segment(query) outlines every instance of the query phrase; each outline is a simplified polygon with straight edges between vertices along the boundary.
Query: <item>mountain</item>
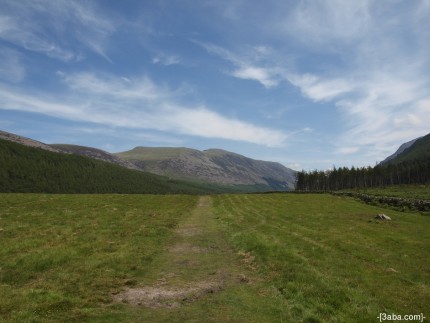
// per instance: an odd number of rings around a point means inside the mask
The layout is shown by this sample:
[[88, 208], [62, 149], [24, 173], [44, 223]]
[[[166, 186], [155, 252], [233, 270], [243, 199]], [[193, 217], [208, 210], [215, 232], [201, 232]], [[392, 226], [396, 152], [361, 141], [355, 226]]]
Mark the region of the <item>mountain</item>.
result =
[[131, 169], [139, 170], [135, 165], [112, 154], [102, 150], [96, 148], [76, 145], [64, 144], [50, 144], [49, 146], [53, 148], [57, 151], [63, 153], [80, 155], [108, 162], [124, 167]]
[[405, 149], [387, 161], [387, 158], [384, 162], [384, 164], [390, 164], [395, 165], [393, 164], [416, 162], [414, 161], [430, 160], [430, 134], [416, 139], [411, 142], [413, 143], [408, 146], [409, 142], [404, 144], [400, 146], [399, 151], [403, 146], [408, 145]]
[[137, 147], [131, 150], [115, 154], [117, 156], [132, 163], [141, 169], [155, 174], [167, 176], [171, 178], [213, 183], [222, 185], [245, 186], [254, 187], [258, 190], [290, 190], [294, 189], [296, 172], [278, 163], [256, 160], [231, 152], [219, 149], [211, 149], [203, 151], [187, 148], [153, 147]]
[[391, 160], [392, 160], [399, 155], [404, 151], [413, 145], [418, 139], [419, 139], [423, 137], [419, 137], [408, 142], [404, 143], [400, 146], [396, 152], [389, 156], [381, 162], [378, 164], [382, 165], [387, 163]]
[[25, 140], [25, 145], [14, 137], [13, 140], [0, 139], [0, 192], [45, 193], [113, 193], [132, 194], [136, 193], [143, 194], [173, 194], [177, 193], [196, 194], [201, 194], [225, 192], [229, 189], [224, 187], [213, 185], [205, 185], [201, 184], [169, 179], [165, 177], [137, 170], [132, 170], [118, 165], [88, 157], [74, 154], [66, 154], [52, 151], [43, 144], [37, 147], [33, 146], [33, 142]]
[[[61, 144], [49, 144], [0, 130], [0, 192], [34, 192], [57, 193], [154, 193], [158, 194], [185, 193], [199, 194], [237, 192], [249, 192], [273, 190], [286, 190], [294, 187], [295, 172], [277, 163], [259, 161], [222, 150], [211, 149], [204, 152], [187, 148], [146, 148], [138, 147], [128, 152], [113, 154], [91, 147]], [[133, 162], [121, 157], [122, 154], [132, 158]], [[142, 149], [146, 150], [142, 159]]]

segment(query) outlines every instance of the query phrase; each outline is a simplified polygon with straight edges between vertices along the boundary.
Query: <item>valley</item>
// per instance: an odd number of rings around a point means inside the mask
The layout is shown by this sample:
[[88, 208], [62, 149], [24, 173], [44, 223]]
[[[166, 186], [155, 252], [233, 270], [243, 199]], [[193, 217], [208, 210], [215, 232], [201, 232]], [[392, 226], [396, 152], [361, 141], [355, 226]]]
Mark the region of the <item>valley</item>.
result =
[[[59, 144], [51, 145], [3, 132], [0, 148], [0, 318], [7, 322], [35, 321], [46, 322], [70, 321], [83, 322], [181, 322], [185, 321], [244, 322], [276, 322], [375, 321], [379, 313], [430, 313], [430, 274], [428, 264], [430, 246], [427, 172], [429, 135], [418, 139], [382, 165], [360, 169], [348, 168], [298, 173], [297, 191], [291, 192], [296, 175], [280, 164], [255, 160], [219, 149], [201, 151], [185, 148], [157, 148], [139, 147], [124, 153], [112, 154], [90, 147]], [[420, 179], [416, 184], [388, 185], [393, 177], [410, 181]], [[391, 220], [379, 220], [374, 217], [385, 213]]]

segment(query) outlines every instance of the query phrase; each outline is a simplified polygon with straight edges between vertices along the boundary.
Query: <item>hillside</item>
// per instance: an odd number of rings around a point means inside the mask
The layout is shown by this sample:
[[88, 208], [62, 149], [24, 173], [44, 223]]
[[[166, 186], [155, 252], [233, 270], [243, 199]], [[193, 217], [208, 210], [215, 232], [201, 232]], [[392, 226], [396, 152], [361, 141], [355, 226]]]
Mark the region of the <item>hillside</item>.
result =
[[[408, 147], [387, 161], [385, 164], [396, 164], [408, 162], [413, 162], [419, 160], [426, 160], [430, 159], [430, 134], [416, 139]], [[399, 149], [400, 150], [404, 145], [408, 145], [410, 142], [402, 145]]]
[[414, 144], [419, 138], [416, 138], [412, 140], [402, 144], [397, 150], [396, 152], [386, 158], [381, 162], [378, 164], [382, 165], [387, 163], [395, 158], [403, 152]]
[[106, 162], [87, 157], [71, 154], [64, 154], [28, 146], [7, 140], [0, 139], [0, 192], [33, 192], [56, 193], [153, 193], [158, 194], [181, 193], [206, 193], [223, 191], [220, 187], [211, 187], [169, 179], [156, 175], [126, 168]]
[[140, 147], [137, 147], [132, 150], [115, 154], [119, 157], [132, 163], [141, 169], [155, 174], [167, 176], [171, 178], [206, 182], [224, 185], [242, 185], [258, 187], [261, 190], [289, 190], [294, 189], [295, 176], [296, 172], [278, 163], [256, 160], [234, 153], [218, 149], [211, 149], [203, 151], [187, 148]]

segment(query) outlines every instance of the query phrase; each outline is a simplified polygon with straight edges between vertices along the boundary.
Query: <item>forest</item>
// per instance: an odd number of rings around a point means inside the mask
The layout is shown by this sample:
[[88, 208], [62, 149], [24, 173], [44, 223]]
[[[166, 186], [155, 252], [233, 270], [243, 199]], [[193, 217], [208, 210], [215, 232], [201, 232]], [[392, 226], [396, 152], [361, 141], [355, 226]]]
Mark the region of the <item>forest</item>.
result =
[[345, 167], [336, 168], [335, 166], [330, 170], [320, 171], [316, 170], [312, 171], [302, 171], [297, 174], [296, 191], [331, 191], [356, 188], [368, 188], [404, 184], [424, 184], [430, 182], [430, 159], [425, 159], [419, 159], [412, 161], [405, 161], [398, 163], [392, 163], [385, 165], [377, 165], [374, 167], [363, 167], [359, 168], [353, 167], [349, 168]]

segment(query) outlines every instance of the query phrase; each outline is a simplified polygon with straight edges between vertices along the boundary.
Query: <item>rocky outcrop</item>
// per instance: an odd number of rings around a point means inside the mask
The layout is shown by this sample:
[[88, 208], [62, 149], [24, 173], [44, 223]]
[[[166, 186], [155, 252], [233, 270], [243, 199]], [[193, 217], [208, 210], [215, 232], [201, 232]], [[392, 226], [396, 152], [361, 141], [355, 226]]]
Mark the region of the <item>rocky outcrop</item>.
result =
[[375, 216], [375, 219], [380, 220], [387, 221], [391, 221], [391, 218], [388, 216], [384, 214], [379, 214]]
[[430, 200], [412, 199], [408, 199], [396, 197], [381, 196], [364, 194], [363, 193], [349, 192], [334, 192], [331, 194], [338, 195], [342, 195], [357, 198], [369, 204], [384, 204], [396, 207], [406, 207], [414, 210], [426, 212], [430, 211]]
[[11, 133], [3, 131], [0, 131], [0, 139], [2, 139], [10, 141], [21, 144], [26, 146], [43, 149], [46, 150], [53, 152], [59, 152], [58, 150], [48, 145], [38, 141], [28, 138]]

